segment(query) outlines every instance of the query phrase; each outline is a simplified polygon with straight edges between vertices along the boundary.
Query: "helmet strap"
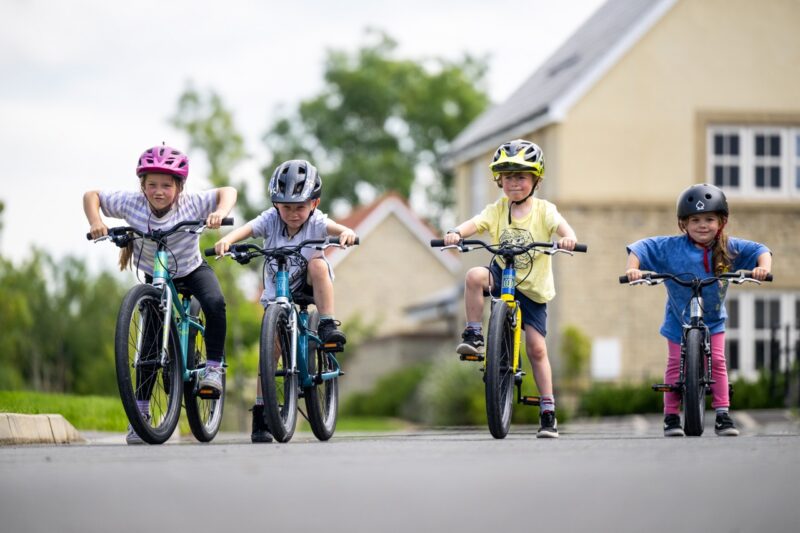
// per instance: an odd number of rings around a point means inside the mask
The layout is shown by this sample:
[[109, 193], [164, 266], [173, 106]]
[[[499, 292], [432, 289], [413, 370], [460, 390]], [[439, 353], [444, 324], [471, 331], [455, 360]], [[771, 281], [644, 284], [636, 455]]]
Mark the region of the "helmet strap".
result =
[[534, 183], [530, 193], [526, 197], [521, 200], [517, 201], [513, 201], [509, 200], [508, 223], [509, 227], [511, 225], [512, 221], [511, 217], [511, 213], [512, 205], [520, 205], [524, 204], [527, 200], [533, 196], [540, 180], [536, 179], [538, 180]]

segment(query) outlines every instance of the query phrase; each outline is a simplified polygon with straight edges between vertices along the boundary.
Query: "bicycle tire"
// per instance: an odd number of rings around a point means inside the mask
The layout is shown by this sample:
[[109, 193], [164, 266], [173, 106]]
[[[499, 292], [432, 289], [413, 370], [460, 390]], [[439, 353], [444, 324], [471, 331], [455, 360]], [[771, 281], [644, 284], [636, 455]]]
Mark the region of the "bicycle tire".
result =
[[[308, 418], [312, 431], [316, 438], [321, 441], [326, 441], [330, 439], [335, 431], [338, 411], [338, 376], [304, 388], [304, 395]], [[323, 373], [333, 371], [334, 367], [331, 359], [333, 355], [321, 349], [315, 341], [309, 339], [308, 346], [308, 357], [307, 366], [308, 374], [313, 378], [320, 368]], [[309, 329], [316, 332], [318, 327], [319, 319], [319, 313], [315, 311], [310, 314], [309, 321]]]
[[699, 329], [690, 329], [686, 336], [686, 351], [684, 375], [684, 389], [683, 393], [684, 409], [684, 431], [687, 436], [702, 436], [704, 429], [705, 397], [704, 368], [703, 357], [704, 353], [703, 346], [703, 332]]
[[492, 304], [487, 333], [485, 378], [485, 390], [487, 419], [490, 432], [494, 438], [499, 439], [505, 438], [508, 433], [512, 416], [514, 384], [513, 355], [513, 333], [509, 319], [510, 308], [504, 301], [494, 300]]
[[[218, 433], [221, 423], [224, 407], [226, 384], [226, 376], [222, 374], [222, 392], [218, 399], [207, 399], [196, 395], [196, 386], [198, 374], [194, 373], [189, 381], [184, 382], [184, 400], [187, 420], [192, 433], [199, 442], [210, 442]], [[203, 332], [190, 326], [187, 347], [187, 369], [191, 371], [205, 366], [207, 359], [205, 336]], [[205, 325], [205, 318], [198, 300], [191, 299], [189, 315], [196, 318], [201, 325]]]
[[[148, 444], [161, 444], [170, 438], [178, 423], [181, 406], [181, 367], [178, 356], [179, 352], [178, 334], [174, 322], [170, 323], [169, 344], [166, 364], [162, 366], [158, 357], [162, 340], [163, 313], [160, 309], [161, 290], [150, 285], [137, 285], [130, 290], [123, 299], [117, 319], [115, 335], [115, 362], [118, 386], [122, 404], [132, 428]], [[137, 405], [137, 393], [140, 398], [149, 400], [149, 417], [142, 414]], [[145, 329], [155, 332], [150, 340], [143, 337]], [[131, 372], [131, 368], [137, 368], [136, 372]]]
[[288, 442], [292, 437], [296, 426], [298, 393], [297, 374], [289, 370], [291, 354], [291, 333], [288, 326], [290, 312], [282, 305], [269, 305], [265, 311], [262, 323], [259, 354], [259, 376], [264, 404], [264, 413], [269, 430], [278, 442]]

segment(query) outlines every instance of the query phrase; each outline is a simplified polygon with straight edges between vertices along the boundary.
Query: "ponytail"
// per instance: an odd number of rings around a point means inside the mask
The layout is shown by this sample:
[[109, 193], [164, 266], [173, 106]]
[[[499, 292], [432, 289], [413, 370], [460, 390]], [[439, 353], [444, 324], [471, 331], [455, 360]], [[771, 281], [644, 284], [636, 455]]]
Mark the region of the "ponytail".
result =
[[724, 229], [728, 219], [723, 215], [719, 215], [721, 227], [712, 248], [713, 266], [714, 274], [718, 276], [723, 273], [729, 272], [732, 266], [733, 260], [729, 244], [728, 236], [725, 234]]
[[131, 267], [132, 262], [133, 248], [133, 242], [129, 242], [125, 248], [120, 251], [119, 259], [119, 263], [120, 271], [123, 271]]

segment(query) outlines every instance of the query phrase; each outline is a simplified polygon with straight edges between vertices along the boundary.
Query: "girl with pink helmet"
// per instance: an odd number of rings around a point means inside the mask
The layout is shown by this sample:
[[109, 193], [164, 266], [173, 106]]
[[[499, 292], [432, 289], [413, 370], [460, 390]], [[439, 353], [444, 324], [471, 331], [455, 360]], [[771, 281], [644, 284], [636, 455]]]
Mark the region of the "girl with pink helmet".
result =
[[[136, 168], [139, 185], [138, 189], [125, 191], [92, 190], [85, 193], [83, 199], [84, 212], [90, 224], [90, 235], [96, 239], [108, 234], [108, 229], [101, 216], [123, 219], [128, 225], [145, 232], [169, 228], [184, 220], [205, 220], [208, 228], [217, 229], [234, 206], [237, 198], [237, 191], [231, 187], [224, 187], [198, 192], [184, 191], [189, 172], [189, 160], [185, 154], [169, 146], [161, 145], [147, 149], [139, 157]], [[202, 258], [199, 251], [199, 235], [192, 233], [176, 233], [170, 237], [171, 267], [176, 269], [173, 279], [176, 285], [184, 289], [199, 301], [206, 318], [206, 346], [208, 359], [205, 372], [200, 381], [200, 386], [222, 391], [222, 363], [226, 331], [226, 313], [225, 302], [219, 282], [214, 272]], [[136, 268], [144, 272], [147, 281], [152, 280], [155, 249], [155, 242], [136, 239], [120, 252], [120, 269], [124, 270], [135, 263]], [[149, 415], [149, 398], [137, 398], [140, 409], [145, 416]], [[126, 440], [129, 444], [143, 443], [141, 439], [130, 427]]]

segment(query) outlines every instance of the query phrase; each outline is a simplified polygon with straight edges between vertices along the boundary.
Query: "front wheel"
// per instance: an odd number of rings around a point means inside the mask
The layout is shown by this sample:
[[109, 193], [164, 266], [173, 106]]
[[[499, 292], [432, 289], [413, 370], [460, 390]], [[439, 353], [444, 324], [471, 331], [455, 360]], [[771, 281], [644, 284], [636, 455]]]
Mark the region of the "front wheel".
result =
[[289, 310], [281, 305], [270, 305], [266, 308], [262, 323], [260, 342], [259, 376], [264, 404], [264, 413], [269, 430], [278, 442], [288, 442], [292, 437], [296, 426], [298, 390], [297, 376], [291, 366], [291, 332], [289, 326]]
[[[315, 380], [311, 387], [303, 388], [309, 423], [314, 434], [321, 441], [329, 440], [335, 431], [338, 407], [338, 377], [321, 381]], [[318, 374], [334, 371], [333, 354], [324, 351], [315, 342], [310, 340], [308, 344], [308, 360], [307, 365], [308, 373], [314, 380]], [[309, 317], [309, 330], [317, 332], [319, 319], [319, 313], [315, 310]]]
[[684, 389], [683, 393], [684, 409], [684, 431], [687, 436], [701, 436], [704, 430], [705, 396], [704, 370], [703, 357], [704, 352], [703, 348], [704, 344], [703, 333], [700, 329], [690, 329], [686, 336], [686, 352], [684, 372]]
[[513, 361], [513, 331], [509, 320], [510, 309], [504, 301], [495, 300], [492, 305], [487, 334], [486, 355], [485, 384], [486, 407], [489, 430], [493, 437], [500, 439], [504, 438], [509, 431], [513, 405], [514, 376]]
[[[220, 428], [224, 404], [226, 385], [226, 379], [223, 373], [222, 378], [222, 392], [218, 398], [203, 398], [197, 395], [196, 391], [199, 378], [198, 373], [193, 373], [193, 379], [184, 383], [184, 397], [187, 419], [192, 433], [199, 442], [209, 442], [214, 439]], [[187, 349], [187, 370], [204, 369], [207, 359], [204, 330], [190, 325]], [[199, 302], [193, 298], [190, 305], [190, 315], [201, 327], [205, 328], [205, 318]]]
[[[164, 313], [161, 307], [161, 291], [150, 285], [137, 285], [128, 292], [122, 302], [117, 320], [115, 339], [115, 360], [118, 386], [123, 407], [133, 429], [146, 443], [161, 444], [171, 436], [178, 423], [181, 406], [182, 375], [179, 359], [180, 351], [177, 330], [172, 320], [168, 322], [167, 349], [163, 362], [161, 357], [163, 341]], [[147, 404], [145, 409], [138, 406]]]

